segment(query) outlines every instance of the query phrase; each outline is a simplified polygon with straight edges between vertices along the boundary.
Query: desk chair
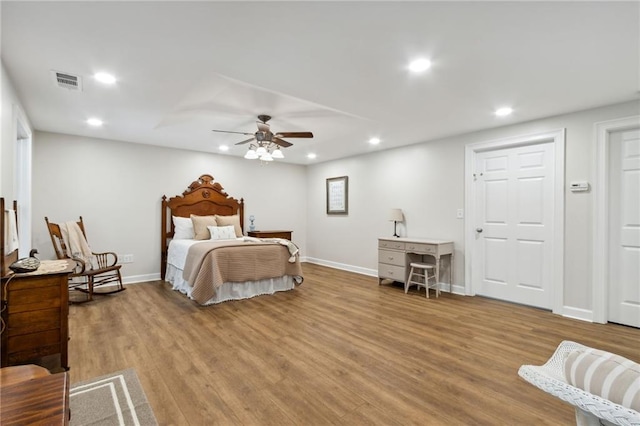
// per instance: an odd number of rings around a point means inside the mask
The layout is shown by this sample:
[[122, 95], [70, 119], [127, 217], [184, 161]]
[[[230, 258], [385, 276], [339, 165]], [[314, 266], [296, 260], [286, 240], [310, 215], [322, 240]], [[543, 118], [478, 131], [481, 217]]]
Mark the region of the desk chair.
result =
[[[426, 288], [426, 297], [429, 298], [429, 289], [434, 288], [437, 298], [440, 292], [435, 272], [436, 268], [435, 265], [431, 264], [416, 262], [412, 262], [410, 265], [410, 270], [409, 277], [406, 281], [405, 286], [405, 294], [408, 293], [409, 286], [416, 285], [419, 291], [420, 287]], [[433, 283], [429, 282], [433, 279]]]

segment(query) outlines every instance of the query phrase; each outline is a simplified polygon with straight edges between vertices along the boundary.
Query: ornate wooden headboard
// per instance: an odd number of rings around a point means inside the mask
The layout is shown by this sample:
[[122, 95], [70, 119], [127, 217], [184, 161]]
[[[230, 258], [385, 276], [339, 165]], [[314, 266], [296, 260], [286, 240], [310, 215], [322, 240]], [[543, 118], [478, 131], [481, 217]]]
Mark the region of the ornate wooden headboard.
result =
[[174, 226], [171, 217], [176, 216], [189, 218], [191, 214], [202, 216], [219, 214], [225, 216], [239, 214], [240, 224], [244, 230], [244, 200], [230, 197], [219, 183], [215, 182], [211, 175], [206, 174], [201, 176], [195, 181], [191, 183], [183, 194], [168, 199], [164, 194], [162, 198], [161, 243], [161, 279], [165, 278], [168, 245], [174, 234]]

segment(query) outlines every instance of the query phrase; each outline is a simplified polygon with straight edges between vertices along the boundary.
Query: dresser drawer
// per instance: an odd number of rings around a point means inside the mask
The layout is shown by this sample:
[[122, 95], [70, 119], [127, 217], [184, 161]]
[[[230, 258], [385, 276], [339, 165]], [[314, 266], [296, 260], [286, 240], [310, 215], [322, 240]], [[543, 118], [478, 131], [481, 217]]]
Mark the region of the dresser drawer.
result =
[[381, 278], [390, 279], [402, 282], [404, 282], [405, 278], [405, 267], [401, 266], [379, 263], [378, 268], [378, 277]]
[[405, 248], [405, 244], [404, 242], [385, 240], [379, 240], [379, 248], [384, 248], [396, 250], [404, 250]]
[[412, 243], [406, 243], [406, 251], [410, 253], [418, 253], [435, 254], [436, 252], [436, 246], [430, 244]]
[[387, 264], [399, 266], [403, 266], [404, 268], [405, 262], [405, 256], [404, 252], [395, 251], [391, 250], [384, 250], [380, 249], [379, 252], [379, 263], [383, 264]]

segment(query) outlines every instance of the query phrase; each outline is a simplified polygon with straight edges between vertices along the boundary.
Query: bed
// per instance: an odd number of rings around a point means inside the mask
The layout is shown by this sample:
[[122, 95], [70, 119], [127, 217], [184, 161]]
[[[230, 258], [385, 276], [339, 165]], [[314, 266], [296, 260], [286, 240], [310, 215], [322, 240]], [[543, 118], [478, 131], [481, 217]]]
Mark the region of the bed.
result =
[[280, 239], [261, 239], [244, 237], [244, 200], [230, 197], [211, 175], [202, 175], [188, 186], [182, 194], [169, 198], [162, 196], [161, 233], [161, 278], [171, 284], [173, 289], [179, 291], [203, 306], [278, 292], [291, 290], [304, 281], [297, 248], [292, 242]]

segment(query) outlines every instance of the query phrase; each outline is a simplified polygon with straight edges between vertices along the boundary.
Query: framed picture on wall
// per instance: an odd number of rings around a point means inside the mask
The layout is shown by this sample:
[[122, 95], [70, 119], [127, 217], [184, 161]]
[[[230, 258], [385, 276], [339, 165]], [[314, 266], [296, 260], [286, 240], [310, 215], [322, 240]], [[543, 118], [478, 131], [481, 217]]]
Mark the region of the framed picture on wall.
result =
[[344, 215], [348, 214], [348, 176], [340, 176], [342, 177], [326, 178], [326, 214], [337, 214]]

